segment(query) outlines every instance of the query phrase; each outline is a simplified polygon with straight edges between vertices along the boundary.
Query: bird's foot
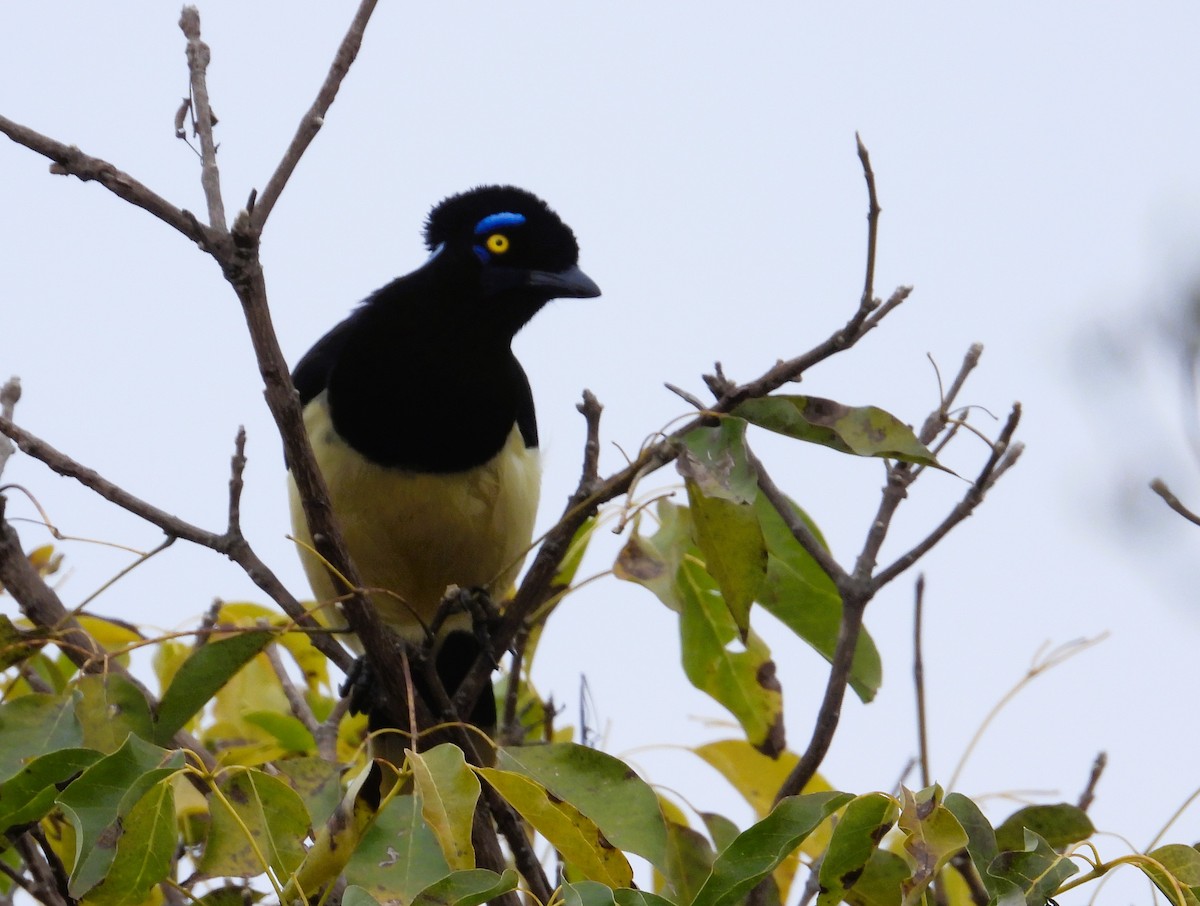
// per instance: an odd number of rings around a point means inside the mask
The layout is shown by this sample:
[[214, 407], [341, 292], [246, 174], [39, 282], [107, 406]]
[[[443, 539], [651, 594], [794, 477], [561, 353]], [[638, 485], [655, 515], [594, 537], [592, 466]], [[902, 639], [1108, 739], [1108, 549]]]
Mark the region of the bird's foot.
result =
[[482, 651], [486, 653], [494, 668], [499, 668], [499, 656], [492, 646], [491, 629], [499, 619], [499, 613], [489, 593], [481, 587], [464, 588], [453, 585], [447, 592], [440, 603], [438, 611], [430, 627], [430, 635], [435, 638], [439, 636], [441, 627], [452, 614], [467, 613], [471, 616], [472, 632]]

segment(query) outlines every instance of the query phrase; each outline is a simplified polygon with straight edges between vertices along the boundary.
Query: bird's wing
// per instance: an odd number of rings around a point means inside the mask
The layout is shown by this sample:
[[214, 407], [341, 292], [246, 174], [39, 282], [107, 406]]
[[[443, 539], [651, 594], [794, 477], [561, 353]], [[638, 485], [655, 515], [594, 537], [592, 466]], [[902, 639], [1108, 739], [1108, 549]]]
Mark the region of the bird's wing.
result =
[[517, 362], [517, 371], [520, 379], [517, 394], [517, 414], [516, 421], [526, 448], [538, 448], [538, 434], [535, 408], [528, 378], [521, 366]]
[[327, 388], [331, 371], [352, 328], [359, 312], [355, 312], [324, 335], [299, 361], [292, 373], [292, 380], [299, 394], [302, 408]]

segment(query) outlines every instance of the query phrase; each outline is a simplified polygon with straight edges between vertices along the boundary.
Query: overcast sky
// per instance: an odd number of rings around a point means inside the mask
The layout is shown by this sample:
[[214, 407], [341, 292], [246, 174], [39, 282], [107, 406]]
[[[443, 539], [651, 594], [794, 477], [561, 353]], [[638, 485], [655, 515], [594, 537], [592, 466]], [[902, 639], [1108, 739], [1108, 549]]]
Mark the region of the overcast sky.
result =
[[[1020, 399], [1026, 456], [971, 518], [927, 558], [926, 651], [934, 776], [945, 782], [984, 714], [1023, 673], [1041, 644], [1110, 633], [1108, 640], [1036, 682], [991, 727], [959, 781], [966, 794], [1037, 790], [1074, 801], [1099, 749], [1111, 756], [1092, 817], [1142, 847], [1196, 786], [1197, 529], [1171, 514], [1145, 487], [1156, 474], [1200, 507], [1200, 483], [1177, 353], [1188, 322], [1178, 313], [1200, 276], [1199, 6], [1191, 2], [832, 4], [609, 3], [381, 3], [354, 70], [269, 222], [262, 249], [277, 330], [291, 362], [367, 293], [424, 261], [419, 231], [428, 207], [446, 195], [484, 182], [511, 182], [542, 194], [577, 231], [583, 267], [605, 290], [602, 299], [557, 301], [517, 339], [538, 402], [546, 469], [540, 525], [549, 526], [576, 480], [583, 426], [572, 405], [586, 386], [606, 403], [604, 469], [685, 410], [663, 381], [703, 392], [699, 375], [717, 359], [743, 380], [821, 340], [852, 313], [863, 279], [866, 197], [853, 139], [857, 129], [872, 154], [883, 207], [877, 291], [912, 283], [914, 296], [857, 349], [807, 374], [803, 392], [881, 406], [916, 424], [939, 399], [931, 355], [947, 380], [973, 340], [987, 349], [963, 396], [982, 431]], [[0, 377], [22, 376], [18, 422], [134, 493], [204, 526], [223, 526], [228, 460], [239, 423], [250, 433], [244, 521], [252, 543], [299, 595], [305, 590], [288, 532], [282, 462], [236, 301], [211, 262], [174, 232], [95, 186], [48, 175], [44, 159], [0, 141]], [[132, 3], [0, 4], [0, 113], [113, 162], [177, 204], [202, 212], [198, 160], [171, 127], [187, 78], [177, 8], [147, 0]], [[586, 674], [609, 748], [701, 806], [745, 815], [691, 756], [636, 746], [720, 739], [725, 714], [678, 678], [675, 620], [648, 592], [605, 579], [567, 601], [551, 624], [536, 677], [575, 720], [580, 676]], [[201, 6], [226, 205], [232, 213], [267, 179], [325, 73], [354, 5], [215, 2]], [[884, 655], [885, 688], [871, 707], [851, 701], [824, 771], [834, 785], [857, 792], [891, 788], [915, 746], [910, 670], [913, 574], [892, 585], [866, 613]], [[817, 520], [843, 563], [854, 559], [883, 481], [880, 463], [753, 438], [777, 479]], [[214, 597], [262, 599], [233, 566], [180, 544], [100, 597], [95, 609], [156, 626], [190, 626]], [[3, 476], [33, 492], [63, 532], [143, 550], [158, 534], [20, 456]], [[818, 657], [760, 617], [780, 666], [792, 748], [805, 746], [826, 672]], [[902, 510], [883, 559], [896, 556], [937, 522], [965, 487], [950, 475], [926, 475]], [[70, 605], [131, 560], [124, 551], [71, 541], [61, 593]], [[946, 460], [973, 475], [986, 451], [964, 434]], [[1200, 837], [1198, 806], [1167, 837], [1185, 843]], [[584, 572], [605, 570], [618, 542], [605, 539]], [[13, 495], [9, 515], [34, 516], [32, 507]], [[29, 547], [47, 534], [19, 523]], [[1102, 840], [1106, 858], [1124, 851], [1113, 837]]]

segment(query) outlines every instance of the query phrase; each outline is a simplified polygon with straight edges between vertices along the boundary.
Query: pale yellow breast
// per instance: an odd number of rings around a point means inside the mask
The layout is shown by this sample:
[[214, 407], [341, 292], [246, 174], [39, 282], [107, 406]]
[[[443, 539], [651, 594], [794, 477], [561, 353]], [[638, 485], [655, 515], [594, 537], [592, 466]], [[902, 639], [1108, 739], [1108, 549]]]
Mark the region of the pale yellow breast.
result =
[[[425, 474], [378, 466], [362, 458], [334, 432], [323, 393], [304, 409], [305, 424], [320, 468], [324, 475], [352, 557], [368, 588], [384, 590], [370, 596], [386, 622], [406, 637], [418, 640], [449, 585], [486, 588], [497, 601], [511, 589], [531, 540], [540, 487], [540, 467], [537, 449], [527, 449], [516, 425], [500, 453], [489, 462], [463, 473]], [[335, 587], [322, 563], [301, 547], [301, 559], [317, 600], [329, 601], [346, 591]], [[306, 545], [312, 543], [290, 472], [288, 478], [293, 531]]]

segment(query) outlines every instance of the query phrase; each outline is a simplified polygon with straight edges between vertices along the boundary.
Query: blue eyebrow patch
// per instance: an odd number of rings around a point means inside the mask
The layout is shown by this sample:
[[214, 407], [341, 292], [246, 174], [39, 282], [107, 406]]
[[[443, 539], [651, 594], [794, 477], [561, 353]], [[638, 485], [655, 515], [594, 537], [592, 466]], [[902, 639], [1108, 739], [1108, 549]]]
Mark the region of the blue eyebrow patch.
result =
[[476, 224], [473, 232], [477, 235], [499, 228], [520, 225], [526, 223], [526, 217], [522, 214], [511, 212], [501, 212], [486, 216]]

